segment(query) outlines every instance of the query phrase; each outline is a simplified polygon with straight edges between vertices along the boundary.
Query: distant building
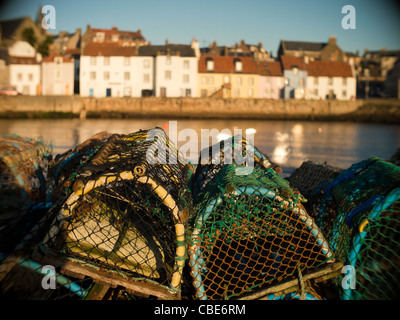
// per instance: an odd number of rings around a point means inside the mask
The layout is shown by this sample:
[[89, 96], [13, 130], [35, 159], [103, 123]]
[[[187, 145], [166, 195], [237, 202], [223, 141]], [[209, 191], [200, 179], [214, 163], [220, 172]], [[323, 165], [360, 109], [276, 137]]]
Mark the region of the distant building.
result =
[[74, 61], [61, 55], [52, 55], [47, 57], [42, 60], [41, 68], [42, 80], [42, 95], [73, 95], [74, 83]]
[[283, 95], [283, 90], [285, 85], [284, 80], [281, 63], [277, 61], [273, 61], [269, 62], [265, 61], [258, 64], [259, 70], [259, 91], [258, 98], [275, 99], [280, 99]]
[[198, 67], [198, 95], [201, 97], [239, 98], [258, 98], [259, 94], [259, 76], [257, 66], [253, 57], [216, 56], [208, 56], [202, 55], [199, 60]]
[[36, 39], [36, 45], [42, 42], [46, 38], [47, 34], [46, 30], [41, 27], [41, 20], [36, 22], [33, 21], [29, 15], [24, 17], [0, 21], [0, 44], [7, 47], [11, 45], [16, 41], [26, 41], [24, 34], [24, 30], [28, 29], [32, 29], [33, 35]]
[[8, 48], [0, 46], [0, 88], [4, 87], [9, 86], [9, 61]]
[[288, 56], [282, 55], [280, 58], [282, 65], [284, 81], [285, 86], [283, 92], [284, 92], [283, 97], [286, 99], [294, 98], [295, 99], [302, 99], [306, 98], [307, 72], [307, 68], [303, 58], [292, 56]]
[[70, 33], [65, 31], [61, 31], [56, 35], [53, 38], [53, 42], [50, 46], [50, 52], [53, 53], [58, 54], [62, 54], [62, 55], [69, 51], [81, 48], [81, 42], [82, 34], [81, 29], [77, 28], [75, 33]]
[[317, 60], [328, 61], [339, 61], [346, 62], [346, 55], [344, 51], [337, 45], [336, 41], [336, 37], [330, 37], [327, 43], [317, 42], [293, 41], [281, 40], [280, 45], [278, 51], [278, 57], [283, 55], [288, 56], [299, 57], [303, 58], [307, 56], [309, 61]]
[[154, 77], [151, 82], [154, 88], [153, 92], [155, 96], [166, 97], [196, 97], [197, 91], [197, 64], [198, 60], [196, 53], [198, 46], [197, 42], [193, 40], [191, 45], [171, 44], [167, 41], [165, 45], [151, 45], [139, 47], [139, 58], [147, 60], [152, 57], [151, 62], [154, 67]]
[[201, 54], [209, 56], [214, 55], [226, 56], [247, 57], [253, 57], [257, 61], [265, 61], [263, 60], [273, 61], [270, 55], [263, 46], [260, 41], [257, 45], [251, 44], [246, 44], [244, 40], [241, 40], [240, 43], [236, 43], [236, 44], [230, 47], [224, 46], [218, 46], [217, 42], [213, 42], [209, 47], [203, 48], [201, 50]]
[[[137, 92], [142, 85], [143, 78], [139, 78], [137, 70], [141, 67], [139, 59], [137, 59], [137, 48], [133, 47], [122, 47], [117, 44], [107, 43], [95, 43], [91, 42], [83, 49], [80, 60], [80, 96], [107, 97], [140, 96]], [[150, 69], [148, 74], [152, 74]], [[148, 87], [151, 88], [151, 83]]]
[[9, 82], [11, 86], [15, 86], [19, 93], [26, 95], [40, 95], [41, 93], [40, 81], [41, 77], [40, 68], [41, 55], [36, 52], [35, 48], [25, 41], [16, 41], [8, 48], [9, 62]]
[[327, 99], [350, 100], [356, 99], [356, 79], [352, 71], [350, 64], [345, 62], [329, 61], [311, 61], [306, 65], [307, 71], [307, 78], [306, 85], [307, 89], [306, 94], [306, 98], [311, 99]]
[[118, 30], [117, 25], [110, 29], [100, 28], [92, 28], [89, 23], [85, 32], [82, 37], [82, 48], [85, 48], [87, 44], [91, 42], [100, 43], [110, 43], [117, 44], [120, 46], [127, 47], [147, 45], [147, 41], [143, 36], [140, 28], [136, 31], [128, 31]]

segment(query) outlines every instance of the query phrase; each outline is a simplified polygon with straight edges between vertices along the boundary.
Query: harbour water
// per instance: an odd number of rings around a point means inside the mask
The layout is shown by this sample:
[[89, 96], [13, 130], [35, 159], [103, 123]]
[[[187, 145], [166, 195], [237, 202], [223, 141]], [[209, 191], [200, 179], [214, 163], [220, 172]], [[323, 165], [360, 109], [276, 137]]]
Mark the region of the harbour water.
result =
[[[188, 160], [195, 162], [201, 149], [202, 138], [208, 140], [208, 128], [210, 135], [224, 138], [238, 130], [242, 130], [243, 137], [254, 133], [254, 144], [283, 168], [283, 176], [288, 175], [304, 161], [308, 160], [327, 163], [335, 167], [346, 168], [357, 162], [372, 156], [389, 159], [400, 146], [400, 125], [376, 124], [344, 122], [324, 122], [260, 120], [213, 120], [139, 119], [88, 119], [84, 120], [74, 119], [49, 119], [9, 120], [1, 119], [0, 124], [0, 135], [13, 134], [31, 138], [41, 137], [45, 142], [52, 144], [54, 155], [64, 152], [97, 133], [101, 131], [124, 134], [134, 132], [140, 129], [150, 129], [157, 126], [165, 129], [166, 133], [170, 136], [175, 133], [183, 141], [177, 140], [178, 147], [189, 144], [191, 153], [184, 154]], [[185, 133], [192, 133], [191, 137], [185, 137]]]

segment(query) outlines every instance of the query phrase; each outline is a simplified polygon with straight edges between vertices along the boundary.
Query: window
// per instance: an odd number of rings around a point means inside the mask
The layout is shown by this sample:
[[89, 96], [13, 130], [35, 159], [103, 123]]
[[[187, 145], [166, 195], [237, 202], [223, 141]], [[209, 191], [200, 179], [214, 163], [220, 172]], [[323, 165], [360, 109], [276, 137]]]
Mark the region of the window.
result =
[[254, 85], [254, 78], [252, 77], [251, 76], [248, 80], [248, 84], [251, 86]]
[[314, 85], [318, 85], [318, 82], [319, 78], [318, 77], [314, 77]]
[[207, 77], [203, 76], [202, 79], [202, 84], [206, 84], [207, 82]]
[[113, 34], [115, 35], [112, 35], [112, 41], [114, 42], [118, 41], [119, 37], [117, 34]]
[[183, 68], [185, 69], [189, 69], [190, 67], [190, 61], [188, 60], [184, 60], [183, 63]]
[[91, 58], [90, 56], [90, 65], [96, 65], [96, 57], [92, 56]]
[[347, 90], [343, 90], [342, 93], [342, 97], [345, 98], [347, 97]]
[[166, 58], [166, 64], [169, 65], [171, 64], [171, 58], [172, 57], [168, 56]]
[[294, 76], [297, 76], [298, 74], [298, 70], [299, 72], [298, 67], [292, 67], [292, 71]]
[[238, 72], [242, 72], [242, 62], [240, 60], [236, 60], [235, 63], [235, 71]]
[[146, 69], [150, 68], [150, 60], [147, 59], [143, 61], [143, 67]]
[[96, 72], [90, 72], [90, 80], [96, 80]]
[[165, 87], [161, 87], [160, 90], [160, 96], [162, 97], [166, 97], [166, 88]]
[[224, 82], [225, 84], [230, 83], [230, 81], [229, 76], [224, 76]]
[[124, 72], [124, 80], [128, 81], [129, 79], [130, 81], [130, 72]]
[[31, 73], [28, 74], [28, 79], [29, 81], [33, 81], [33, 74]]
[[104, 57], [104, 65], [108, 66], [110, 63], [110, 57]]
[[345, 86], [347, 85], [347, 79], [348, 78], [344, 77], [342, 79], [342, 85]]
[[144, 74], [143, 77], [143, 82], [145, 83], [149, 83], [150, 81], [150, 74]]
[[183, 83], [189, 83], [189, 75], [185, 74], [183, 76]]
[[166, 72], [165, 70], [165, 79], [167, 80], [171, 79], [171, 71], [167, 70]]
[[314, 89], [314, 96], [318, 96], [318, 89]]
[[249, 89], [248, 92], [248, 97], [253, 97], [253, 89]]
[[22, 79], [22, 73], [18, 73], [17, 76], [17, 78], [20, 82]]
[[290, 80], [287, 78], [285, 78], [284, 83], [287, 87], [288, 86], [290, 85]]
[[207, 90], [206, 89], [202, 89], [201, 92], [201, 97], [203, 98], [207, 97]]
[[109, 80], [110, 78], [110, 72], [107, 71], [103, 73], [105, 74], [102, 76], [104, 76], [104, 80]]
[[101, 32], [97, 32], [96, 34], [96, 38], [101, 41], [103, 41], [105, 37], [105, 34]]
[[61, 58], [63, 57], [55, 57], [54, 60], [55, 64], [61, 64], [63, 59]]
[[299, 86], [303, 87], [304, 85], [304, 78], [300, 78], [299, 81]]
[[212, 59], [208, 59], [206, 62], [207, 66], [207, 71], [213, 71], [214, 69], [214, 61]]
[[236, 88], [235, 88], [234, 92], [234, 96], [237, 97], [241, 96], [240, 95], [240, 89]]
[[330, 77], [328, 79], [328, 85], [333, 85], [333, 79], [334, 78]]
[[215, 82], [213, 81], [214, 77], [213, 76], [209, 76], [211, 77], [208, 77], [208, 82], [209, 84], [213, 84]]
[[242, 79], [243, 78], [239, 77], [237, 79], [237, 85], [242, 85]]
[[125, 66], [129, 66], [130, 64], [130, 57], [124, 57], [124, 64]]
[[185, 90], [185, 96], [187, 97], [191, 97], [191, 90], [192, 89], [188, 88], [186, 89]]
[[56, 71], [55, 69], [55, 80], [60, 80], [61, 78], [61, 70], [57, 69]]

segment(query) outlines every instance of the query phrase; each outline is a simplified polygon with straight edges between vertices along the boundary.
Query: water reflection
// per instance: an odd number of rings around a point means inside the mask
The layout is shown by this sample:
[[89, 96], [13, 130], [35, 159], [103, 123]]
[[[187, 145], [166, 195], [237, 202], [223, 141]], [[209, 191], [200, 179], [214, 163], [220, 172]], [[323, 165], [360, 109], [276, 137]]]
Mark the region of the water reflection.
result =
[[[177, 120], [176, 128], [170, 127], [169, 119], [124, 119], [96, 120], [92, 119], [82, 120], [77, 119], [37, 120], [0, 120], [0, 134], [8, 134], [12, 133], [27, 137], [42, 137], [48, 143], [52, 142], [54, 154], [61, 153], [101, 131], [125, 134], [143, 129], [150, 129], [157, 126], [163, 128], [167, 134], [173, 129], [177, 131], [178, 147], [184, 147], [192, 161], [197, 160], [197, 155], [201, 148], [201, 143], [210, 143], [205, 141], [210, 138], [201, 136], [202, 129], [208, 129], [210, 133], [217, 141], [233, 135], [235, 129], [241, 129], [244, 137], [254, 135], [254, 144], [276, 162], [282, 166], [284, 173], [289, 174], [304, 161], [309, 160], [323, 162], [346, 169], [352, 164], [374, 155], [386, 159], [390, 158], [395, 151], [400, 145], [400, 125], [389, 125], [329, 122], [276, 121], [256, 120]], [[186, 131], [190, 133], [189, 137], [184, 135]]]

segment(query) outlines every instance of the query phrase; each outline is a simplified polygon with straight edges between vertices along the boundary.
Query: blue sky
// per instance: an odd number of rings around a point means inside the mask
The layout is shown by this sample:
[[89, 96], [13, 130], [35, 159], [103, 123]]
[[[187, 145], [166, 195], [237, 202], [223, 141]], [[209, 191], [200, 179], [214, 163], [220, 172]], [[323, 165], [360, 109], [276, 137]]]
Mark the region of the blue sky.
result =
[[[281, 39], [326, 42], [331, 35], [336, 36], [338, 44], [343, 50], [363, 53], [364, 48], [375, 50], [385, 47], [390, 50], [400, 49], [400, 5], [395, 1], [384, 0], [380, 1], [374, 0], [263, 0], [144, 0], [139, 1], [109, 0], [3, 0], [0, 4], [0, 20], [28, 15], [35, 18], [40, 5], [53, 5], [56, 10], [56, 29], [51, 32], [66, 31], [74, 32], [79, 27], [84, 32], [88, 23], [93, 27], [108, 28], [117, 25], [119, 29], [135, 31], [140, 28], [144, 37], [154, 44], [163, 44], [168, 37], [170, 43], [189, 43], [194, 36], [199, 41], [201, 46], [207, 46], [214, 41], [221, 45], [231, 46], [243, 39], [247, 43], [256, 44], [261, 41], [263, 46], [275, 56]], [[342, 18], [346, 15], [341, 12], [343, 5], [353, 5], [356, 10], [356, 30], [344, 30], [341, 24]]]

